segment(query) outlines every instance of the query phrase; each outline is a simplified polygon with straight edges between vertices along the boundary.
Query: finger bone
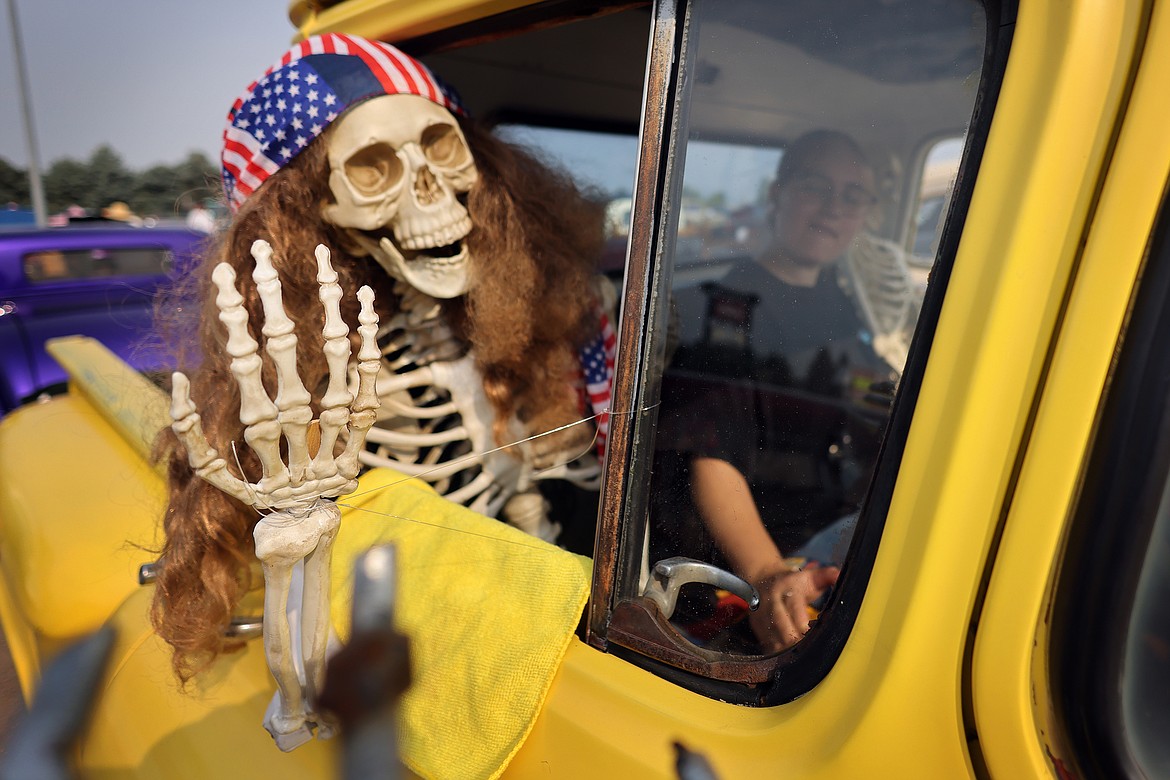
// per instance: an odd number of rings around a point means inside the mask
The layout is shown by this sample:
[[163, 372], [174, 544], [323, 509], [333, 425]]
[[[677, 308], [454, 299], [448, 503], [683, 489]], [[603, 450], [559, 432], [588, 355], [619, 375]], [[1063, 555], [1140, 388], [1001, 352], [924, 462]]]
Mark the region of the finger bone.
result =
[[266, 483], [287, 478], [287, 472], [280, 458], [278, 443], [281, 426], [276, 422], [279, 411], [268, 395], [261, 380], [261, 360], [257, 352], [258, 346], [248, 331], [248, 313], [243, 307], [243, 298], [235, 287], [236, 274], [228, 263], [220, 263], [213, 272], [212, 279], [218, 289], [216, 304], [220, 311], [219, 318], [228, 331], [227, 351], [232, 357], [230, 367], [239, 387], [241, 396], [240, 419], [245, 426], [245, 439], [256, 453], [261, 462]]
[[186, 448], [190, 465], [197, 475], [218, 489], [245, 503], [251, 503], [251, 496], [247, 485], [229, 472], [225, 461], [208, 442], [201, 426], [201, 418], [190, 396], [190, 384], [186, 375], [176, 371], [172, 376], [172, 404], [170, 412], [173, 421], [172, 429]]
[[351, 410], [349, 429], [349, 440], [342, 455], [338, 460], [338, 470], [342, 475], [355, 476], [360, 468], [358, 453], [364, 445], [366, 433], [376, 420], [379, 403], [376, 388], [376, 378], [380, 369], [381, 353], [377, 344], [378, 316], [373, 306], [374, 294], [370, 286], [363, 286], [357, 293], [361, 305], [358, 330], [361, 340], [358, 356], [357, 372], [359, 377], [357, 392]]
[[307, 426], [312, 419], [311, 396], [304, 386], [297, 370], [297, 338], [294, 324], [284, 309], [281, 282], [272, 261], [272, 248], [266, 241], [258, 240], [252, 244], [251, 252], [256, 264], [253, 277], [266, 316], [262, 332], [266, 338], [265, 350], [275, 365], [278, 385], [275, 405], [279, 411], [278, 419], [283, 433], [288, 443], [288, 471], [291, 484], [296, 485], [304, 481], [309, 462], [307, 440]]

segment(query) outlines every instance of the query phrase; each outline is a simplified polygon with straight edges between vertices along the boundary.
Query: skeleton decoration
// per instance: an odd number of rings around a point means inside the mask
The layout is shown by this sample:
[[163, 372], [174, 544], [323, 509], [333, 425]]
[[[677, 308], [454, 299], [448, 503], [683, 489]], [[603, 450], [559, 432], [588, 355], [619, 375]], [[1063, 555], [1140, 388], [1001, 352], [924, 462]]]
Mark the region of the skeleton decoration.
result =
[[[464, 296], [471, 284], [471, 260], [464, 240], [473, 228], [469, 212], [460, 202], [477, 180], [477, 169], [463, 134], [451, 113], [416, 95], [397, 95], [374, 98], [350, 110], [337, 124], [329, 140], [330, 189], [335, 202], [323, 208], [323, 215], [395, 279], [402, 307], [383, 332], [387, 374], [381, 384], [385, 412], [380, 425], [367, 436], [375, 448], [361, 458], [368, 465], [388, 466], [434, 483], [447, 497], [493, 517], [503, 511], [507, 520], [532, 534], [553, 542], [560, 528], [549, 522], [534, 480], [533, 459], [523, 460], [508, 452], [496, 452], [492, 436], [494, 415], [472, 355], [459, 343], [444, 320], [440, 301]], [[601, 469], [586, 451], [544, 454], [540, 478], [568, 478], [584, 486], [594, 485]]]
[[[463, 118], [459, 102], [426, 68], [390, 45], [329, 33], [298, 44], [236, 102], [225, 133], [224, 183], [235, 216], [196, 279], [203, 302], [195, 370], [175, 377], [175, 435], [169, 439], [170, 501], [153, 615], [156, 631], [174, 647], [174, 670], [184, 681], [234, 645], [223, 634], [260, 558], [265, 576], [265, 648], [281, 694], [282, 709], [268, 725], [283, 748], [307, 738], [320, 673], [327, 608], [321, 584], [336, 523], [329, 498], [351, 489], [358, 464], [388, 466], [430, 482], [446, 497], [550, 540], [557, 534], [535, 482], [553, 477], [595, 487], [601, 469], [589, 451], [596, 432], [583, 424], [580, 350], [596, 335], [600, 307], [611, 302], [592, 277], [602, 242], [602, 211], [566, 178]], [[306, 554], [305, 685], [290, 676], [284, 611], [288, 564]], [[306, 430], [315, 408], [319, 408], [320, 449], [310, 457]], [[354, 362], [346, 323], [360, 322]], [[267, 345], [262, 356], [252, 330], [262, 321]], [[317, 245], [318, 273], [303, 258]], [[273, 507], [292, 513], [262, 517]]]
[[892, 242], [862, 232], [855, 240], [847, 252], [841, 271], [844, 283], [851, 292], [870, 330], [874, 335], [873, 349], [900, 375], [904, 368], [921, 304], [921, 294], [916, 291], [907, 262], [905, 251]]

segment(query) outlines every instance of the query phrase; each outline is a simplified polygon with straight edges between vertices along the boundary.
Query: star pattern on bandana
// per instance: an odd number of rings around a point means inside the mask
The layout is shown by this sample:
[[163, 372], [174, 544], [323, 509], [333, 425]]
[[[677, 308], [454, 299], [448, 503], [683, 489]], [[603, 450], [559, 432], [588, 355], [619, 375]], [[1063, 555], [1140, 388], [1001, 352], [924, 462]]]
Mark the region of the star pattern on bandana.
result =
[[423, 97], [455, 113], [466, 114], [456, 94], [421, 63], [387, 43], [336, 33], [327, 33], [305, 39], [295, 45], [236, 101], [228, 114], [221, 160], [225, 193], [233, 212], [253, 193], [308, 146], [348, 108], [358, 102], [382, 95], [407, 94]]
[[260, 79], [245, 97], [243, 104], [234, 117], [232, 125], [256, 139], [264, 156], [282, 166], [312, 141], [338, 114], [333, 108], [338, 102], [338, 97], [307, 62], [295, 62], [286, 67], [277, 69]]

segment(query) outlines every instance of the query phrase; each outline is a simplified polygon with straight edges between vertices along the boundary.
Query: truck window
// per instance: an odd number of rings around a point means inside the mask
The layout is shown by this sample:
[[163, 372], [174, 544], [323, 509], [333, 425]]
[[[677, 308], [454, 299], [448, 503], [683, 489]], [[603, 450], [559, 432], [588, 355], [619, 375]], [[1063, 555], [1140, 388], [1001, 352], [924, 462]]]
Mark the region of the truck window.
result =
[[[815, 677], [775, 673], [801, 663], [824, 674], [847, 636], [878, 541], [932, 328], [919, 327], [919, 312], [937, 312], [946, 279], [924, 295], [924, 279], [914, 274], [906, 228], [922, 213], [922, 148], [936, 138], [969, 138], [980, 80], [998, 78], [984, 69], [992, 24], [980, 2], [918, 0], [889, 4], [694, 0], [658, 17], [677, 22], [677, 55], [662, 168], [662, 207], [657, 213], [655, 259], [644, 296], [628, 279], [622, 330], [642, 327], [639, 360], [628, 434], [625, 469], [614, 583], [603, 617], [595, 608], [591, 625], [605, 640], [683, 684], [743, 703], [777, 703], [809, 689]], [[943, 227], [938, 209], [930, 243], [953, 256], [961, 215]], [[967, 172], [965, 193], [952, 191], [954, 174], [931, 193], [944, 201], [968, 198], [974, 172]], [[744, 581], [760, 595], [761, 609], [749, 611]], [[951, 142], [947, 156], [956, 167], [965, 147]], [[714, 690], [703, 679], [729, 683]]]
[[1076, 765], [1068, 770], [1082, 777], [1162, 777], [1170, 770], [1170, 749], [1164, 737], [1170, 727], [1170, 449], [1166, 433], [1170, 422], [1170, 378], [1165, 369], [1170, 357], [1170, 200], [1164, 200], [1133, 304], [1133, 312], [1097, 426], [1096, 440], [1071, 526], [1053, 610], [1050, 662], [1052, 686], [1064, 736]]

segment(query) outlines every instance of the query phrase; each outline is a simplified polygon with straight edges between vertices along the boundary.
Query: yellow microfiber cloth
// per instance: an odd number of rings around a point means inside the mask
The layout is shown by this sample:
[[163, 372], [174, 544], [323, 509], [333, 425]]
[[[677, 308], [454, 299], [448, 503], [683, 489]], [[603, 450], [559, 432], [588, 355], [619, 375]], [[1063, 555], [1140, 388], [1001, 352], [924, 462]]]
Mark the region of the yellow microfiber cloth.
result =
[[585, 606], [590, 583], [590, 560], [568, 552], [441, 498], [428, 484], [383, 468], [364, 473], [355, 492], [339, 499], [342, 521], [333, 552], [332, 620], [340, 637], [348, 638], [352, 604], [352, 572], [355, 559], [375, 544], [394, 542], [398, 567], [396, 629], [410, 638], [413, 682], [402, 699], [399, 722], [400, 754], [406, 766], [424, 778], [498, 778], [526, 738], [536, 718]]

